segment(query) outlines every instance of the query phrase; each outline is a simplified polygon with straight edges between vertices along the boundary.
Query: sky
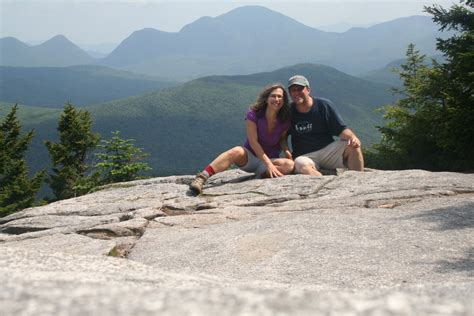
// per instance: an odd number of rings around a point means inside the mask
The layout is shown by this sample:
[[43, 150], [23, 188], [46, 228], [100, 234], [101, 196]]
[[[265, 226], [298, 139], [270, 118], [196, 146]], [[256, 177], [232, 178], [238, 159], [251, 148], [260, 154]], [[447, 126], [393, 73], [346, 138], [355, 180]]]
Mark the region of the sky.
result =
[[354, 26], [367, 26], [406, 16], [419, 15], [428, 15], [422, 11], [425, 5], [439, 4], [447, 8], [455, 1], [435, 0], [430, 1], [414, 0], [311, 0], [262, 0], [258, 1], [240, 0], [177, 0], [173, 1], [169, 0], [0, 0], [0, 37], [10, 36], [31, 44], [38, 44], [60, 34], [79, 45], [107, 43], [119, 43], [135, 31], [145, 28], [152, 28], [169, 32], [177, 32], [184, 26], [203, 16], [218, 16], [238, 7], [249, 5], [261, 5], [290, 17], [310, 27], [324, 29], [328, 26], [343, 24]]

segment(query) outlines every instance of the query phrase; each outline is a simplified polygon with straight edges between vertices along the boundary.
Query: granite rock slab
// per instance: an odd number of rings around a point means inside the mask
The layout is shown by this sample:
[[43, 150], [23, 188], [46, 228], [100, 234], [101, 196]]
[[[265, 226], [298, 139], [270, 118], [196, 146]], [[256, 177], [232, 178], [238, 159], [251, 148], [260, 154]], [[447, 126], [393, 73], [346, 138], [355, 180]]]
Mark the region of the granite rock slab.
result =
[[187, 189], [193, 176], [163, 177], [111, 185], [91, 194], [21, 211], [0, 219], [0, 309], [10, 315], [76, 315], [93, 314], [116, 315], [276, 315], [434, 315], [473, 315], [474, 288], [474, 174], [438, 173], [420, 170], [355, 172], [340, 170], [335, 174], [318, 177], [294, 175], [273, 179], [256, 179], [243, 171], [231, 170], [212, 177], [198, 197]]

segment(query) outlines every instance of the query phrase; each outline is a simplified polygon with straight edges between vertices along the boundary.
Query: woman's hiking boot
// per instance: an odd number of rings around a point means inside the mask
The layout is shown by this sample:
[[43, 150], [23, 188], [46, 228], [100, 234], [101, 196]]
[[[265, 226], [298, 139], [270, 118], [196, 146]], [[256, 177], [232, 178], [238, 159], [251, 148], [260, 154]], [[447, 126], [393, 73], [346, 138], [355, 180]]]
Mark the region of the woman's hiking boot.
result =
[[199, 194], [202, 192], [203, 185], [204, 185], [208, 178], [208, 176], [201, 172], [200, 174], [199, 172], [189, 185], [190, 189]]

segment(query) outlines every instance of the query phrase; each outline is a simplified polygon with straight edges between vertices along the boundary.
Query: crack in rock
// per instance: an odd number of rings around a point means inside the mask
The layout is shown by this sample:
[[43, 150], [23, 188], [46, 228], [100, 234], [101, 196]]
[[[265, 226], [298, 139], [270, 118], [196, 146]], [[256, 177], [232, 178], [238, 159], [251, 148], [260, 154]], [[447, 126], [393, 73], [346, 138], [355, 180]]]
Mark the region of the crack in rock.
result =
[[175, 207], [171, 205], [165, 205], [162, 207], [162, 211], [167, 215], [165, 216], [172, 216], [187, 215], [194, 214], [194, 212], [192, 211], [187, 211], [181, 208]]
[[253, 202], [248, 203], [239, 205], [239, 206], [248, 207], [258, 207], [267, 206], [275, 204], [277, 204], [289, 201], [294, 201], [295, 199], [287, 197], [283, 197], [279, 198], [272, 198], [264, 200]]
[[408, 196], [388, 199], [369, 199], [365, 201], [364, 206], [366, 208], [391, 208], [389, 209], [395, 208], [399, 206], [418, 202], [424, 200], [425, 198], [429, 198], [445, 196], [449, 197], [456, 196], [463, 194], [473, 194], [470, 192], [466, 192], [458, 193], [451, 190], [447, 190], [447, 191], [435, 193], [424, 194]]
[[12, 235], [20, 235], [33, 232], [45, 231], [51, 229], [51, 227], [37, 227], [19, 226], [12, 226], [0, 229], [0, 233], [2, 233]]
[[92, 238], [101, 239], [111, 239], [117, 237], [133, 236], [140, 237], [144, 234], [144, 230], [138, 229], [133, 229], [121, 228], [119, 231], [116, 227], [108, 229], [104, 228], [95, 228], [84, 230], [80, 230], [76, 231], [76, 233], [87, 236]]
[[313, 191], [309, 193], [303, 194], [305, 193], [300, 193], [298, 194], [302, 199], [307, 198], [313, 196], [317, 197], [326, 195], [328, 194], [323, 194], [319, 195], [320, 192], [324, 189], [332, 190], [329, 188], [325, 187], [338, 179], [338, 177], [332, 177], [334, 178], [327, 180], [329, 181], [324, 182]]
[[119, 219], [120, 222], [126, 221], [134, 218], [134, 215], [132, 211], [135, 209], [131, 209], [130, 211], [129, 209], [129, 212], [120, 216]]
[[420, 195], [420, 197], [410, 197], [402, 198], [388, 199], [370, 200], [366, 200], [364, 206], [366, 208], [394, 208], [399, 206], [417, 202], [424, 200], [423, 199]]
[[102, 225], [98, 225], [90, 228], [85, 229], [77, 230], [77, 233], [85, 235], [92, 237], [101, 238], [110, 238], [117, 237], [132, 236], [141, 237], [149, 223], [149, 221], [143, 218], [138, 218], [116, 223]]
[[195, 210], [197, 211], [213, 209], [219, 208], [218, 207], [217, 203], [203, 203], [205, 204], [201, 204], [197, 205]]

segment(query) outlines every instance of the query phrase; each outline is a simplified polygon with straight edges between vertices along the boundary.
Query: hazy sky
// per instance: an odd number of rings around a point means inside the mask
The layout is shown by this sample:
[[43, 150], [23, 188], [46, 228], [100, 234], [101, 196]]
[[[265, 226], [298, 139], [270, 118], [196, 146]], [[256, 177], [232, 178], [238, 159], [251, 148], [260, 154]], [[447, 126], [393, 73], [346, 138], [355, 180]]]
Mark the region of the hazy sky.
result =
[[315, 28], [342, 23], [353, 25], [369, 25], [394, 19], [398, 17], [427, 14], [422, 12], [424, 5], [439, 4], [447, 8], [455, 1], [435, 0], [430, 1], [414, 0], [372, 0], [314, 0], [310, 1], [294, 0], [262, 0], [258, 1], [238, 0], [205, 1], [193, 0], [180, 1], [162, 0], [0, 0], [0, 37], [13, 36], [24, 42], [39, 42], [44, 41], [58, 34], [63, 34], [76, 44], [119, 43], [133, 32], [145, 28], [153, 28], [164, 31], [177, 32], [184, 26], [203, 16], [215, 17], [238, 7], [248, 5], [261, 5], [293, 18], [302, 23]]

